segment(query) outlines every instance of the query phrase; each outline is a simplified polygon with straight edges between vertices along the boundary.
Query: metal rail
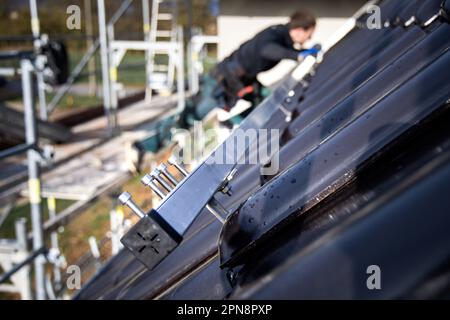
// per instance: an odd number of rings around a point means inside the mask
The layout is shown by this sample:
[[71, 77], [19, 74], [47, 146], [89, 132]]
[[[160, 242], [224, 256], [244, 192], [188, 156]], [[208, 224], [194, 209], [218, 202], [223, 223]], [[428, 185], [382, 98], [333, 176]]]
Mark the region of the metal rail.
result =
[[39, 256], [46, 253], [47, 249], [44, 247], [42, 247], [31, 254], [24, 260], [21, 262], [17, 264], [11, 269], [0, 276], [0, 284], [7, 282], [10, 278], [24, 267], [30, 264]]
[[36, 147], [33, 145], [24, 144], [20, 144], [20, 145], [15, 146], [4, 150], [0, 152], [0, 160], [6, 159], [6, 158], [21, 154], [26, 152], [30, 149], [32, 149]]

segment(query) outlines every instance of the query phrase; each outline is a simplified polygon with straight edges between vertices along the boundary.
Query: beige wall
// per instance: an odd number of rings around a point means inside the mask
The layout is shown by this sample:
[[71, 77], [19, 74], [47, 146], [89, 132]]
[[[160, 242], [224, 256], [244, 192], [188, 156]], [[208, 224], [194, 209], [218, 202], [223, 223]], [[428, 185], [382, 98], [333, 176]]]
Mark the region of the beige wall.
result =
[[[257, 17], [227, 16], [222, 16], [218, 18], [218, 25], [219, 45], [218, 50], [219, 58], [222, 59], [238, 48], [240, 44], [251, 38], [260, 31], [265, 28], [274, 24], [287, 23], [289, 19], [286, 17]], [[330, 34], [341, 26], [346, 20], [346, 18], [323, 17], [318, 19], [318, 24], [312, 40], [313, 43], [321, 43], [325, 41]]]
[[[218, 34], [219, 38], [218, 51], [219, 59], [222, 59], [238, 48], [240, 44], [244, 42], [266, 27], [276, 24], [282, 23], [286, 23], [290, 14], [296, 10], [304, 8], [314, 13], [318, 18], [318, 23], [316, 31], [312, 40], [313, 43], [322, 43], [351, 16], [361, 7], [365, 4], [366, 0], [301, 0], [297, 1], [287, 0], [247, 0], [243, 1], [235, 0], [221, 0], [221, 14], [218, 18]], [[286, 72], [292, 68], [295, 63], [283, 61], [280, 65], [276, 67], [273, 71], [260, 75], [260, 79], [264, 84], [268, 85], [280, 79]]]

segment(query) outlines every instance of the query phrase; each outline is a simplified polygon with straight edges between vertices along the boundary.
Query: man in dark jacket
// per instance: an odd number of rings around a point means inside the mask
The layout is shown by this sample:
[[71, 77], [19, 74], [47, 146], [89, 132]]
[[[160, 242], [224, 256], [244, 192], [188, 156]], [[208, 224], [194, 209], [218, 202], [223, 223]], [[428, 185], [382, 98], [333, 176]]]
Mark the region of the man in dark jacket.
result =
[[310, 39], [315, 30], [316, 24], [316, 18], [311, 14], [304, 11], [298, 11], [292, 15], [288, 24], [272, 26], [262, 31], [251, 39], [244, 43], [235, 51], [216, 66], [212, 73], [213, 77], [218, 83], [214, 94], [216, 99], [221, 107], [227, 110], [231, 109], [236, 103], [240, 99], [249, 94], [255, 93], [261, 86], [256, 78], [259, 73], [270, 69], [277, 65], [281, 60], [286, 59], [301, 61], [308, 55], [316, 55], [320, 49], [316, 47], [308, 50], [302, 50], [303, 44]]

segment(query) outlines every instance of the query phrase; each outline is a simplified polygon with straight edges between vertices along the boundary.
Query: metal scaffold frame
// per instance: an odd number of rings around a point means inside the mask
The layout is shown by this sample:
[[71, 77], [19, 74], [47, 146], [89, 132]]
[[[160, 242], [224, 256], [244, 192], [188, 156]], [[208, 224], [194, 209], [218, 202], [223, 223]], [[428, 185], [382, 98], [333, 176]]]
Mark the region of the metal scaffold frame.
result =
[[[18, 52], [13, 55], [5, 57], [7, 59], [20, 59], [20, 72], [22, 80], [25, 131], [26, 141], [21, 147], [14, 150], [9, 149], [0, 153], [0, 160], [26, 151], [27, 155], [28, 175], [28, 188], [33, 238], [32, 240], [33, 250], [36, 253], [41, 251], [44, 246], [44, 239], [41, 206], [40, 162], [42, 158], [38, 144], [37, 121], [34, 97], [33, 74], [36, 73], [36, 60], [34, 56], [30, 54], [26, 54]], [[29, 262], [34, 261], [35, 279], [35, 298], [41, 300], [46, 298], [45, 287], [45, 259], [41, 252], [29, 260]], [[24, 241], [18, 241], [21, 252], [27, 252]], [[8, 272], [0, 278], [2, 279], [1, 283], [12, 277], [14, 273], [9, 274]], [[25, 298], [30, 296], [23, 288], [19, 290], [24, 293]], [[10, 256], [9, 262], [13, 263], [18, 258]], [[20, 231], [17, 235], [22, 240], [22, 235]], [[4, 256], [2, 261], [9, 261]], [[22, 230], [19, 227], [15, 230]]]
[[[184, 71], [184, 60], [183, 37], [182, 28], [178, 26], [171, 31], [171, 36], [170, 41], [157, 41], [157, 33], [156, 24], [158, 12], [154, 4], [152, 15], [152, 24], [149, 25], [150, 16], [148, 12], [149, 7], [148, 0], [143, 0], [143, 19], [144, 41], [133, 41], [115, 40], [114, 25], [118, 19], [111, 19], [110, 23], [106, 26], [106, 21], [105, 4], [104, 0], [97, 0], [99, 23], [99, 30], [100, 48], [102, 67], [103, 91], [105, 109], [111, 124], [110, 129], [113, 130], [117, 125], [117, 120], [116, 116], [118, 101], [118, 91], [120, 87], [118, 80], [118, 70], [123, 58], [127, 51], [144, 51], [146, 55], [146, 72], [147, 98], [152, 95], [148, 93], [152, 90], [151, 80], [155, 70], [154, 58], [155, 54], [163, 54], [167, 55], [169, 59], [168, 73], [169, 87], [171, 77], [170, 73], [172, 68], [176, 70], [176, 89], [178, 101], [178, 111], [183, 111], [185, 104]], [[123, 2], [121, 7], [128, 8], [128, 2]], [[156, 0], [153, 2], [158, 4], [163, 1]]]
[[[36, 72], [35, 61], [35, 55], [31, 52], [9, 52], [0, 54], [0, 59], [20, 59], [20, 69], [4, 72], [11, 75], [20, 74], [22, 78], [25, 132], [26, 139], [25, 143], [0, 152], [0, 160], [26, 153], [27, 157], [28, 177], [28, 191], [24, 193], [29, 199], [32, 231], [28, 234], [26, 226], [26, 219], [20, 219], [16, 221], [16, 239], [0, 239], [0, 265], [4, 271], [0, 276], [0, 292], [19, 293], [22, 299], [27, 300], [34, 298], [40, 300], [61, 298], [67, 288], [65, 284], [67, 278], [61, 273], [67, 264], [59, 246], [57, 226], [61, 226], [67, 223], [68, 214], [74, 214], [74, 210], [57, 213], [55, 197], [51, 194], [46, 194], [49, 220], [44, 223], [42, 214], [41, 163], [46, 157], [45, 152], [40, 148], [37, 127], [37, 115], [35, 105]], [[98, 242], [92, 237], [89, 242], [91, 250], [76, 261], [76, 265], [90, 269], [94, 257], [96, 270], [100, 265], [100, 249], [111, 240], [111, 255], [117, 254], [122, 247], [120, 239], [130, 226], [129, 221], [116, 201], [109, 213], [111, 226], [105, 237]], [[34, 264], [35, 293], [32, 294], [31, 275], [31, 264]], [[50, 245], [48, 249], [44, 236], [45, 231], [49, 234]], [[52, 266], [52, 275], [46, 271], [46, 263]], [[107, 192], [105, 190], [99, 190], [99, 194]], [[32, 250], [28, 247], [32, 242]]]
[[[24, 115], [25, 143], [0, 151], [0, 160], [27, 153], [28, 181], [28, 191], [23, 193], [29, 198], [32, 232], [28, 234], [25, 219], [16, 220], [16, 239], [0, 239], [0, 262], [3, 272], [0, 276], [0, 292], [19, 293], [22, 299], [36, 299], [41, 300], [59, 298], [66, 290], [64, 277], [61, 271], [66, 260], [59, 250], [58, 231], [54, 228], [48, 230], [50, 237], [50, 248], [46, 246], [44, 235], [44, 228], [61, 219], [62, 212], [57, 215], [55, 197], [47, 194], [47, 203], [49, 214], [49, 220], [44, 224], [42, 212], [41, 171], [41, 162], [47, 159], [46, 150], [40, 149], [37, 122], [38, 117], [35, 98], [36, 92], [40, 103], [40, 118], [46, 118], [49, 112], [53, 111], [59, 101], [67, 92], [88, 62], [92, 59], [102, 40], [95, 40], [85, 55], [70, 76], [68, 82], [59, 89], [54, 99], [46, 106], [41, 94], [45, 94], [42, 72], [45, 61], [45, 57], [40, 54], [39, 49], [41, 36], [39, 32], [39, 21], [37, 17], [37, 6], [35, 1], [30, 0], [31, 21], [35, 51], [20, 51], [2, 52], [0, 56], [1, 60], [20, 60], [20, 68], [1, 68], [0, 72], [4, 76], [11, 76], [20, 75], [23, 95]], [[117, 254], [122, 247], [119, 240], [131, 222], [124, 218], [122, 209], [116, 206], [110, 211], [111, 229], [99, 243], [101, 247], [111, 240], [111, 254]], [[131, 4], [133, 0], [126, 0], [116, 12], [106, 26], [113, 25]], [[92, 250], [79, 259], [80, 264], [87, 265], [93, 256], [98, 261], [98, 257]], [[34, 295], [32, 291], [31, 279], [31, 264], [34, 264]], [[46, 263], [52, 265], [52, 276], [46, 273]], [[110, 105], [105, 105], [105, 111], [110, 112]]]
[[[16, 239], [8, 241], [4, 240], [0, 240], [0, 264], [3, 269], [9, 271], [13, 270], [13, 268], [26, 259], [30, 254], [27, 240], [26, 223], [26, 219], [21, 219], [15, 222]], [[12, 284], [2, 284], [3, 281], [0, 280], [0, 292], [19, 293], [23, 300], [29, 300], [33, 298], [30, 277], [30, 265], [26, 265], [16, 272], [17, 273], [10, 276]], [[5, 274], [1, 277], [6, 279]]]
[[205, 50], [206, 45], [211, 44], [217, 44], [219, 40], [218, 36], [210, 36], [199, 34], [191, 37], [188, 45], [189, 67], [189, 87], [192, 94], [196, 94], [199, 90], [200, 79], [200, 75], [204, 72], [203, 65], [201, 57], [201, 53]]
[[[69, 208], [57, 214], [55, 193], [41, 193], [41, 165], [44, 160], [48, 160], [46, 150], [40, 149], [37, 125], [38, 117], [46, 119], [79, 76], [87, 64], [100, 48], [102, 67], [104, 108], [109, 130], [113, 135], [118, 127], [117, 117], [119, 84], [117, 77], [117, 71], [127, 51], [144, 51], [146, 55], [146, 78], [148, 89], [156, 89], [151, 87], [152, 76], [155, 71], [154, 55], [161, 54], [168, 56], [167, 78], [171, 92], [174, 83], [177, 94], [177, 114], [185, 108], [185, 98], [183, 29], [176, 24], [176, 14], [172, 15], [172, 29], [166, 37], [170, 40], [160, 41], [163, 37], [153, 20], [161, 20], [161, 12], [153, 11], [150, 24], [149, 0], [142, 0], [144, 33], [144, 41], [129, 41], [115, 40], [114, 25], [132, 4], [133, 0], [125, 0], [107, 23], [104, 0], [97, 0], [99, 20], [99, 38], [91, 42], [87, 52], [72, 72], [66, 83], [58, 88], [54, 97], [47, 105], [45, 101], [45, 85], [42, 72], [45, 58], [39, 51], [41, 37], [45, 40], [46, 36], [40, 34], [36, 0], [30, 0], [31, 22], [33, 32], [34, 52], [0, 53], [0, 59], [13, 59], [20, 60], [20, 69], [1, 68], [0, 72], [7, 76], [21, 75], [24, 107], [25, 143], [0, 152], [0, 159], [27, 153], [28, 187], [24, 194], [29, 199], [32, 232], [28, 233], [26, 227], [26, 220], [16, 220], [16, 239], [0, 239], [0, 262], [4, 273], [0, 275], [0, 291], [20, 293], [22, 299], [59, 299], [66, 290], [65, 282], [67, 278], [63, 271], [66, 266], [65, 258], [59, 250], [58, 227], [66, 224], [69, 216], [88, 204], [100, 194], [111, 193], [110, 188], [100, 190], [89, 200], [76, 204], [79, 208]], [[111, 240], [111, 254], [116, 255], [122, 247], [120, 240], [131, 225], [131, 221], [124, 214], [122, 208], [115, 203], [110, 211], [110, 230], [103, 239], [90, 238], [89, 242], [91, 250], [78, 259], [75, 264], [91, 267], [93, 258], [97, 269], [101, 260], [100, 254], [102, 247]], [[47, 201], [49, 220], [44, 222], [42, 214], [43, 196]], [[40, 104], [40, 117], [37, 111], [35, 97]], [[49, 236], [49, 247], [47, 247], [45, 233]], [[35, 282], [33, 287], [31, 283], [32, 274]], [[157, 6], [163, 1], [155, 0]]]
[[[41, 120], [47, 120], [48, 116], [48, 112], [46, 100], [45, 84], [44, 80], [44, 76], [42, 71], [45, 61], [43, 56], [38, 56], [36, 60], [38, 68], [36, 72], [37, 84], [38, 89], [39, 107], [40, 116]], [[29, 0], [30, 11], [31, 21], [31, 28], [34, 40], [34, 44], [35, 52], [38, 53], [43, 43], [40, 32], [40, 25], [36, 0]]]

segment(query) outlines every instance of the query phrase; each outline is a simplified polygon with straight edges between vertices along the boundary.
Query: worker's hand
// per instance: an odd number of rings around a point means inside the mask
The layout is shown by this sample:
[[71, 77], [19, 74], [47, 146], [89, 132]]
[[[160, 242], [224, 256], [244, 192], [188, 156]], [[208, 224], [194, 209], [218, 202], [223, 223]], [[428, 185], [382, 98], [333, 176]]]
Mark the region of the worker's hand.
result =
[[309, 49], [301, 51], [298, 56], [298, 60], [301, 61], [303, 61], [306, 57], [311, 55], [312, 56], [317, 57], [318, 54], [321, 50], [321, 46], [319, 45], [315, 45], [315, 46]]

